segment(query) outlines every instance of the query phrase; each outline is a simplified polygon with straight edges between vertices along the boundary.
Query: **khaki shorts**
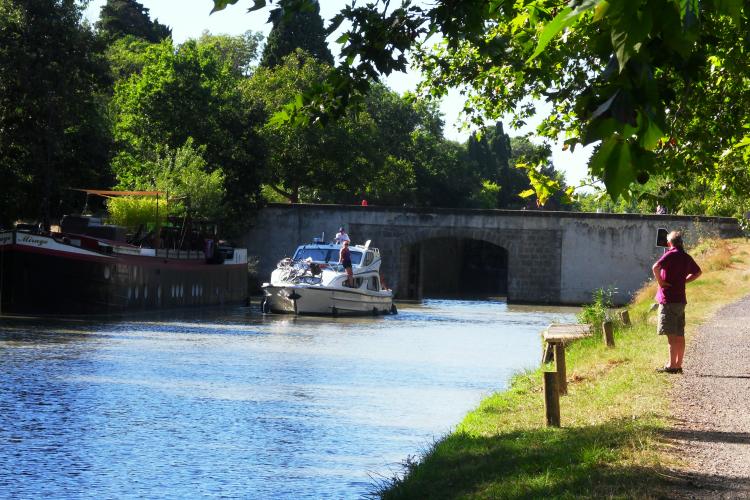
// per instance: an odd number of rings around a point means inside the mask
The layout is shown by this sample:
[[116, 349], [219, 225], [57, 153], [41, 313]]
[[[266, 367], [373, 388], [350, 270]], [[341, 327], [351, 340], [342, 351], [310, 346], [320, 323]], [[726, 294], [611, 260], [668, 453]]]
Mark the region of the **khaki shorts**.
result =
[[667, 335], [684, 336], [685, 330], [685, 310], [686, 304], [676, 303], [670, 303], [666, 304], [660, 304], [658, 310], [658, 322], [657, 331], [659, 335]]

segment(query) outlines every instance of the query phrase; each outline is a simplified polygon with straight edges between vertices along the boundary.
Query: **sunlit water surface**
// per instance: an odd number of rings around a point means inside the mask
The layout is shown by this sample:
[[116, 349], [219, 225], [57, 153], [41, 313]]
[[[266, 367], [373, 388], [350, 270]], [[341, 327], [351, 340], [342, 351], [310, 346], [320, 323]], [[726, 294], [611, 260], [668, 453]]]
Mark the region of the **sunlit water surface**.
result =
[[256, 307], [105, 322], [0, 319], [0, 498], [357, 498], [373, 493], [378, 482], [400, 472], [400, 463], [423, 450], [456, 425], [484, 396], [504, 388], [514, 372], [538, 365], [541, 353], [540, 331], [552, 321], [573, 321], [573, 310], [515, 306], [495, 301], [430, 300], [418, 305], [400, 304], [399, 315], [375, 318], [299, 318], [261, 315]]

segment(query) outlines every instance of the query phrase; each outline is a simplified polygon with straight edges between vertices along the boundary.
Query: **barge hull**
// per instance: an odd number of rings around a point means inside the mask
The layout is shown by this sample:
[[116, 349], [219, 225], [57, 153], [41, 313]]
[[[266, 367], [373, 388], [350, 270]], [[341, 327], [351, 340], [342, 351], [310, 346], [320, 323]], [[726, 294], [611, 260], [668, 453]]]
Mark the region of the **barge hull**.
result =
[[243, 303], [247, 297], [247, 272], [245, 264], [208, 264], [199, 259], [187, 260], [137, 256], [105, 255], [76, 248], [68, 249], [47, 237], [34, 237], [45, 245], [32, 246], [16, 240], [16, 233], [0, 233], [0, 314], [67, 315], [96, 314], [113, 314], [185, 307], [196, 307]]

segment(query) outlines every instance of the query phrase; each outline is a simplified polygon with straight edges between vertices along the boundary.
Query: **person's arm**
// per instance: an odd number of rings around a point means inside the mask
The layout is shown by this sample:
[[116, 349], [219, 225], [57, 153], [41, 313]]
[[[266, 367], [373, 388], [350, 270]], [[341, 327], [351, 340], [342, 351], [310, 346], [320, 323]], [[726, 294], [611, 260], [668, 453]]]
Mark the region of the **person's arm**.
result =
[[693, 281], [697, 279], [701, 276], [702, 272], [703, 271], [699, 270], [695, 273], [688, 274], [685, 281], [688, 283]]
[[691, 262], [690, 271], [686, 278], [686, 283], [693, 281], [697, 279], [702, 275], [702, 271], [698, 264], [691, 257]]
[[658, 284], [662, 288], [666, 288], [672, 285], [667, 282], [661, 277], [661, 272], [662, 268], [660, 262], [656, 262], [652, 267], [652, 272], [654, 277]]

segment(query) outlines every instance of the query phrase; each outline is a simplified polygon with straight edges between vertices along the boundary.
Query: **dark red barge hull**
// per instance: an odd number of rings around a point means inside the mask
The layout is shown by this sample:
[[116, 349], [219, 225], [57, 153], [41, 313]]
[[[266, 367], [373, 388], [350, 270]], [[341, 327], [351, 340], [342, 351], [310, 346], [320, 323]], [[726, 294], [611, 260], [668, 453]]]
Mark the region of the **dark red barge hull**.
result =
[[247, 271], [246, 258], [227, 261], [221, 264], [210, 264], [200, 258], [173, 258], [162, 256], [109, 254], [72, 245], [60, 238], [11, 231], [0, 233], [0, 314], [61, 315], [108, 314], [188, 307], [200, 307], [244, 303], [247, 298]]

